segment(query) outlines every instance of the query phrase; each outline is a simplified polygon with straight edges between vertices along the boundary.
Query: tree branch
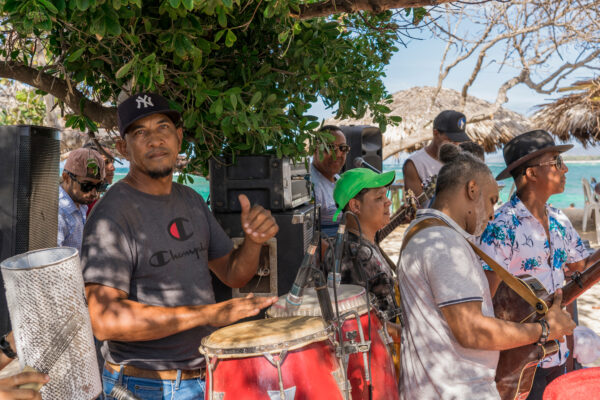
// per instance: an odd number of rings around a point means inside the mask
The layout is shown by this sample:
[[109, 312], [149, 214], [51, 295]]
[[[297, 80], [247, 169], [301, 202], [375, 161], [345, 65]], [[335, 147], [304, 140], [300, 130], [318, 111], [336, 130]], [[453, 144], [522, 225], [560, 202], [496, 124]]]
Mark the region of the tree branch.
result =
[[89, 99], [79, 91], [71, 86], [66, 80], [58, 78], [34, 68], [19, 63], [4, 61], [0, 63], [0, 77], [16, 80], [51, 94], [58, 99], [62, 101], [77, 114], [81, 114], [91, 119], [96, 122], [102, 127], [106, 129], [114, 129], [117, 125], [117, 118], [116, 107], [105, 107], [98, 103]]
[[380, 13], [387, 10], [401, 8], [410, 8], [430, 6], [435, 6], [444, 3], [448, 3], [456, 0], [377, 0], [337, 0], [339, 1], [331, 0], [323, 2], [300, 5], [300, 13], [292, 16], [301, 19], [306, 19], [318, 17], [326, 17], [333, 14], [344, 13], [355, 13], [361, 11], [371, 11], [375, 13]]

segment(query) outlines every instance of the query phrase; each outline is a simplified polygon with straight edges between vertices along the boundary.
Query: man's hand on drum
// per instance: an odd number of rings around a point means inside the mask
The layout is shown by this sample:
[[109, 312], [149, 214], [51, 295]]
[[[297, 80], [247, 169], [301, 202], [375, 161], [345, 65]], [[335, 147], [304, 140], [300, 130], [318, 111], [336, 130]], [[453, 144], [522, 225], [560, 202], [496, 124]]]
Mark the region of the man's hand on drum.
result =
[[39, 392], [31, 389], [19, 389], [19, 386], [28, 383], [39, 383], [44, 384], [49, 381], [49, 376], [43, 373], [31, 372], [24, 372], [0, 380], [0, 400], [19, 400], [24, 399], [41, 400], [41, 396]]
[[212, 321], [211, 325], [217, 327], [228, 325], [241, 319], [257, 315], [261, 309], [268, 307], [276, 302], [279, 298], [275, 297], [256, 297], [251, 293], [243, 298], [236, 298], [223, 302], [215, 304], [218, 308]]
[[251, 206], [250, 202], [246, 195], [240, 194], [238, 197], [241, 207], [241, 221], [242, 227], [245, 233], [245, 238], [256, 244], [261, 244], [265, 242], [276, 235], [278, 231], [278, 226], [270, 211], [264, 209], [262, 206], [258, 205]]

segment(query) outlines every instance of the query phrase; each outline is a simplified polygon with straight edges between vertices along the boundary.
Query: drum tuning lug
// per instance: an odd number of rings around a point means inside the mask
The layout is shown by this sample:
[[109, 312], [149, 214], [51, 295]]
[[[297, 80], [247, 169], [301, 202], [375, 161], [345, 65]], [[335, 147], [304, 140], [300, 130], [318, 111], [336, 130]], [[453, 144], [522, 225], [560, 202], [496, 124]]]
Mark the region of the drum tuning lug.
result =
[[358, 333], [355, 329], [354, 331], [350, 331], [346, 332], [346, 338], [352, 342], [355, 340], [358, 335]]

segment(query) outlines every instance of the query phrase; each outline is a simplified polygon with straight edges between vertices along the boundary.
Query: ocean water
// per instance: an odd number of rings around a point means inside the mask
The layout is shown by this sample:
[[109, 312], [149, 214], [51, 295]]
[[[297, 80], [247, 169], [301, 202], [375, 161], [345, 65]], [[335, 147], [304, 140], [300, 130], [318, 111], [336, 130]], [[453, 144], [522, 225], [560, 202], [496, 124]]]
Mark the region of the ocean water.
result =
[[[566, 175], [566, 180], [565, 191], [560, 194], [553, 195], [548, 201], [553, 205], [560, 208], [565, 208], [573, 205], [577, 208], [583, 208], [584, 204], [584, 199], [582, 185], [582, 178], [587, 178], [588, 182], [593, 176], [600, 182], [600, 160], [596, 161], [567, 161], [568, 171]], [[206, 200], [209, 196], [209, 182], [205, 178], [198, 176], [193, 176], [194, 183], [186, 183], [186, 185], [191, 187], [201, 195]], [[384, 171], [395, 170], [397, 179], [402, 179], [402, 164], [394, 161], [386, 161], [383, 166]], [[500, 193], [500, 197], [503, 202], [507, 201], [513, 180], [509, 178], [503, 181], [506, 184]], [[489, 162], [488, 165], [495, 176], [506, 167], [503, 162]], [[129, 169], [125, 168], [117, 168], [115, 172], [115, 182], [124, 177]], [[175, 182], [178, 176], [174, 176]]]

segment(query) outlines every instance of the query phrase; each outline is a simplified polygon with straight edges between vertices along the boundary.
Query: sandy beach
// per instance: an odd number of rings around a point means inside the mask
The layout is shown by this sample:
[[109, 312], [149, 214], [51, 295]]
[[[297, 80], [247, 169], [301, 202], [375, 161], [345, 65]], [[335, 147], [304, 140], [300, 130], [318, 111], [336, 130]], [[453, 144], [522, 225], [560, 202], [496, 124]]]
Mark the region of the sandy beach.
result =
[[[581, 296], [577, 301], [579, 320], [579, 325], [585, 326], [590, 328], [600, 335], [600, 321], [598, 318], [600, 311], [600, 284], [596, 284]], [[589, 241], [591, 247], [595, 250], [600, 248], [600, 244], [597, 242], [594, 221], [593, 219], [588, 220], [587, 232], [582, 232], [583, 209], [571, 208], [563, 209], [582, 238]], [[399, 251], [403, 235], [407, 225], [402, 225], [389, 235], [381, 244], [382, 248], [395, 263], [398, 259]], [[600, 366], [600, 358], [593, 363], [584, 366]]]

